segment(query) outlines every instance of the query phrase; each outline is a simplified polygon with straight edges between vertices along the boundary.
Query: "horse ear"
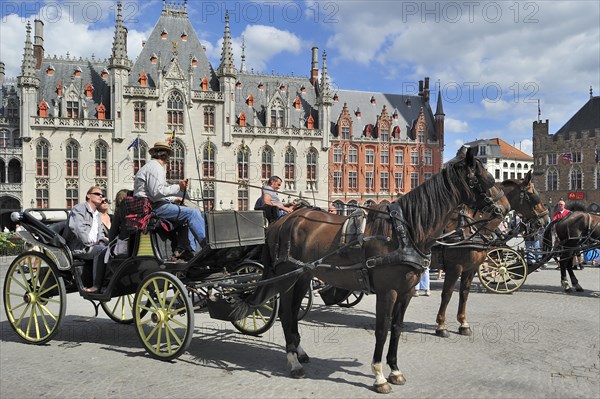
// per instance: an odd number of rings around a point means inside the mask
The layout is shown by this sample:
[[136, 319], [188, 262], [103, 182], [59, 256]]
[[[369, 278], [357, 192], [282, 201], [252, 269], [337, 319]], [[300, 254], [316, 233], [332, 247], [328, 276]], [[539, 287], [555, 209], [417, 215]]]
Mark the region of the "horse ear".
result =
[[531, 181], [532, 175], [532, 170], [528, 170], [530, 171], [525, 175], [524, 184], [525, 185], [529, 185]]
[[466, 156], [466, 162], [467, 166], [471, 167], [474, 166], [475, 162], [475, 151], [471, 148], [469, 147], [466, 152], [465, 158]]
[[461, 159], [465, 158], [468, 149], [469, 148], [463, 145], [458, 150], [456, 154], [456, 159]]

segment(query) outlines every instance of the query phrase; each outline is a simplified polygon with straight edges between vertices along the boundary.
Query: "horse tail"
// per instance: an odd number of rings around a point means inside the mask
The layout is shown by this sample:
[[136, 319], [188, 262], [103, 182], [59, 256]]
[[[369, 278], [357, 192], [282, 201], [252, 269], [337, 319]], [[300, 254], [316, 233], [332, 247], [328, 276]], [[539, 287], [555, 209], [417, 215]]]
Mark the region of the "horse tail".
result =
[[542, 243], [542, 258], [540, 261], [541, 264], [544, 264], [552, 258], [552, 252], [553, 246], [552, 233], [553, 227], [559, 219], [552, 221], [546, 226], [544, 231]]
[[244, 318], [266, 303], [273, 297], [286, 291], [294, 285], [301, 273], [304, 272], [303, 268], [298, 268], [279, 276], [275, 272], [275, 266], [272, 262], [269, 246], [265, 244], [262, 249], [261, 260], [264, 270], [262, 278], [256, 285], [256, 287], [252, 292], [238, 296], [233, 296], [232, 310], [229, 317], [233, 320], [238, 320]]

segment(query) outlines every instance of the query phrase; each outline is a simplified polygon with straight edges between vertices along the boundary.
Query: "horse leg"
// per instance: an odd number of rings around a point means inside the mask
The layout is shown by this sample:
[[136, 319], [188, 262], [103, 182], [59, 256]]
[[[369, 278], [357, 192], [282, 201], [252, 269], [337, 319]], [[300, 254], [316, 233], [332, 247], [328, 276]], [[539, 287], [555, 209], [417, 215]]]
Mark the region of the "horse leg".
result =
[[462, 273], [461, 278], [459, 296], [459, 304], [457, 316], [457, 319], [460, 324], [459, 329], [459, 334], [466, 336], [472, 336], [472, 331], [466, 319], [466, 307], [471, 285], [475, 273], [475, 269], [471, 269]]
[[294, 313], [292, 304], [294, 299], [294, 288], [292, 288], [288, 291], [280, 295], [280, 308], [279, 315], [284, 333], [286, 344], [286, 352], [287, 360], [291, 370], [290, 372], [292, 378], [303, 378], [305, 375], [303, 367], [298, 358], [298, 347], [300, 339], [299, 335], [297, 332], [297, 321], [298, 311]]
[[375, 378], [374, 388], [377, 393], [388, 393], [392, 390], [391, 386], [383, 375], [383, 369], [381, 361], [384, 347], [387, 337], [388, 332], [391, 326], [391, 317], [392, 309], [397, 299], [396, 291], [390, 290], [384, 293], [378, 293], [376, 297], [376, 327], [375, 331], [376, 343], [372, 363], [372, 370], [375, 374]]
[[576, 260], [575, 254], [573, 254], [572, 261], [570, 264], [570, 267], [567, 267], [567, 272], [568, 272], [571, 283], [577, 292], [583, 292], [584, 290], [579, 284], [577, 279], [574, 273], [574, 268], [575, 258]]
[[450, 266], [446, 266], [444, 283], [441, 297], [441, 301], [436, 320], [437, 324], [436, 331], [435, 330], [436, 335], [445, 338], [449, 337], [446, 322], [446, 315], [447, 307], [451, 299], [459, 274], [457, 268], [460, 266], [454, 265]]
[[411, 291], [408, 291], [404, 294], [399, 295], [393, 310], [390, 340], [386, 361], [391, 370], [387, 380], [395, 385], [405, 385], [406, 380], [403, 374], [399, 369], [397, 363], [398, 346], [401, 334], [404, 328], [404, 318], [406, 310], [412, 298]]
[[569, 293], [573, 290], [572, 289], [568, 282], [566, 277], [567, 271], [567, 269], [572, 267], [572, 264], [573, 260], [571, 255], [567, 254], [566, 256], [562, 256], [560, 260], [559, 261], [560, 267], [561, 281], [561, 285], [565, 292]]
[[[308, 291], [311, 281], [311, 276], [307, 276], [307, 278], [302, 278], [298, 280], [294, 287], [294, 292], [292, 306], [292, 314], [298, 315], [303, 300], [305, 296]], [[294, 333], [297, 337], [296, 347], [297, 353], [297, 358], [300, 363], [308, 363], [310, 359], [307, 353], [303, 349], [300, 345], [300, 336], [298, 326], [298, 318], [297, 317], [293, 318], [294, 323], [293, 327], [294, 329]]]

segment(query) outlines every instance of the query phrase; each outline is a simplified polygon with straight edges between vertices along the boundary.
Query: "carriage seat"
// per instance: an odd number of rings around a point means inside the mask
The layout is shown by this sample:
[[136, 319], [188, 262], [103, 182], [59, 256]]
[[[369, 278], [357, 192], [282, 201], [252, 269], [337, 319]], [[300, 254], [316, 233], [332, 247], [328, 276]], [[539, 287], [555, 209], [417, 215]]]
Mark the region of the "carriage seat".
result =
[[[365, 229], [366, 225], [366, 212], [363, 208], [359, 208], [354, 211], [343, 224], [340, 242], [341, 247], [361, 238], [364, 234]], [[357, 242], [357, 243], [350, 246], [352, 248], [356, 248], [361, 246], [361, 242]]]

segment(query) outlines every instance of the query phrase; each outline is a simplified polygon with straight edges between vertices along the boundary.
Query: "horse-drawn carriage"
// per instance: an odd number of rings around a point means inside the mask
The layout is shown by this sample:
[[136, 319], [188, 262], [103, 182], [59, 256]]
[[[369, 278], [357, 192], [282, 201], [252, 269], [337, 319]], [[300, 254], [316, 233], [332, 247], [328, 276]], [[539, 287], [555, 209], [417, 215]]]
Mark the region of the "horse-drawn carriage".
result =
[[263, 211], [212, 211], [206, 213], [207, 243], [190, 261], [182, 263], [169, 262], [169, 246], [160, 230], [160, 224], [149, 231], [139, 231], [132, 236], [128, 255], [112, 257], [109, 261], [102, 293], [88, 293], [83, 289], [91, 283], [91, 265], [75, 256], [62, 236], [69, 211], [61, 209], [29, 209], [11, 216], [26, 229], [18, 233], [33, 249], [16, 257], [9, 267], [4, 284], [4, 305], [9, 323], [18, 335], [28, 343], [41, 344], [50, 340], [58, 331], [66, 313], [66, 294], [77, 292], [85, 299], [93, 301], [97, 314], [98, 304], [111, 319], [119, 323], [134, 323], [140, 340], [151, 356], [166, 360], [177, 357], [186, 350], [191, 340], [194, 324], [194, 313], [207, 307], [211, 317], [231, 321], [238, 330], [246, 334], [257, 335], [269, 329], [277, 317], [278, 302], [275, 297], [247, 316], [237, 320], [230, 319], [231, 305], [227, 302], [231, 294], [252, 290], [262, 273], [263, 267], [256, 259], [265, 240], [264, 230], [265, 222]]

